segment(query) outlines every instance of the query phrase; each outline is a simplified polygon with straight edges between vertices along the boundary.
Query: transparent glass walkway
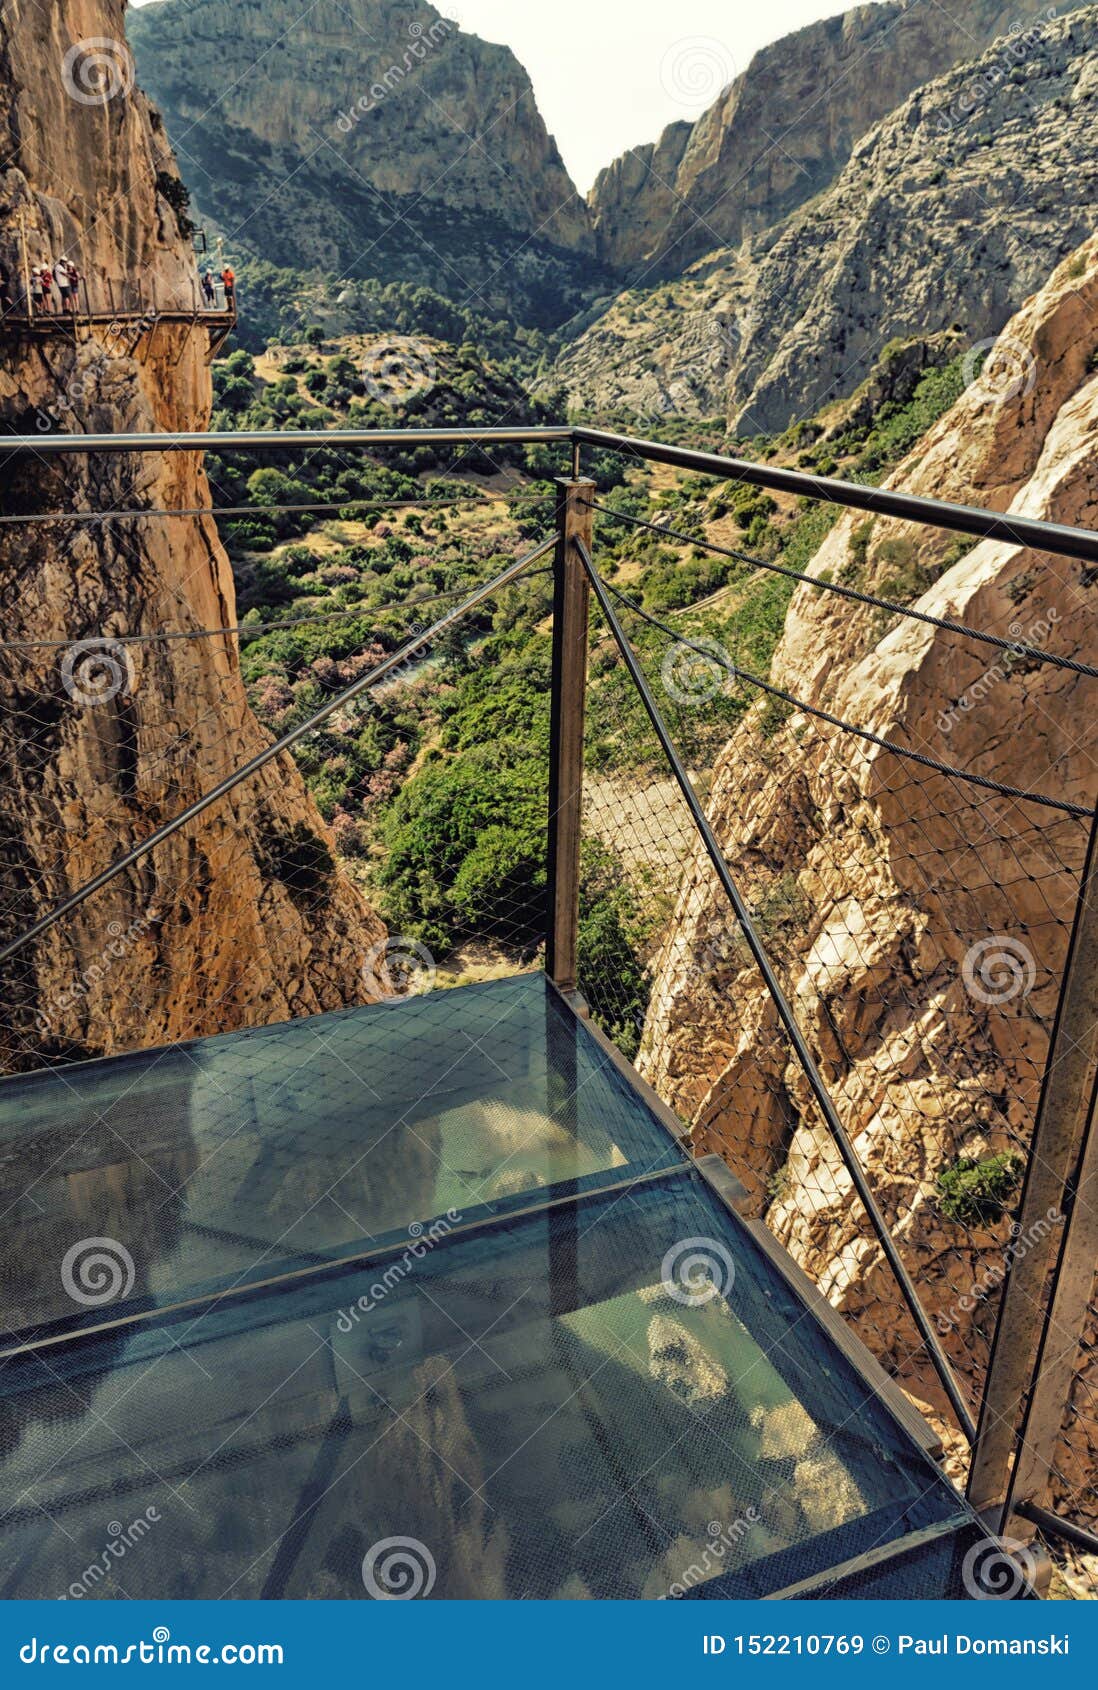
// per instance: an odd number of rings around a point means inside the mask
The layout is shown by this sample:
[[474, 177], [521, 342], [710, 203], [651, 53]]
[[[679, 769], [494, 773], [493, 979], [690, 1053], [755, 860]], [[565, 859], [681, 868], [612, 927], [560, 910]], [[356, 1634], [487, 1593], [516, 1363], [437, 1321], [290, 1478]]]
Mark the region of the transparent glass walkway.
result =
[[853, 1339], [839, 1336], [778, 1250], [728, 1206], [721, 1170], [690, 1162], [657, 1106], [543, 977], [532, 975], [0, 1082], [5, 1328], [0, 1361], [0, 1596], [242, 1597], [631, 1598], [799, 1595], [972, 1596], [972, 1563], [994, 1548], [925, 1451], [915, 1422]]

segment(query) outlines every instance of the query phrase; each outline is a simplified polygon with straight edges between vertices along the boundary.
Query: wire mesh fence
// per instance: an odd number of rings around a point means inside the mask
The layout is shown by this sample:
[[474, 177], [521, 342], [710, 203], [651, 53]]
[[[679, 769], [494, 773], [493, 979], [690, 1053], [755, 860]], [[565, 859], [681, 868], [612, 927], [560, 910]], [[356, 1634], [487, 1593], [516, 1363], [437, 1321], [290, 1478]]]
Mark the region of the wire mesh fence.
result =
[[[1087, 756], [1049, 755], [1046, 787], [1024, 798], [994, 757], [964, 761], [969, 745], [997, 741], [986, 715], [1012, 723], [1041, 654], [1014, 655], [969, 698], [963, 690], [890, 700], [879, 675], [842, 694], [843, 666], [804, 702], [742, 669], [726, 623], [717, 638], [704, 611], [656, 617], [610, 579], [612, 598], [768, 953], [974, 1416], [978, 1412], [1002, 1287], [1012, 1260], [1063, 1226], [1059, 1208], [1037, 1221], [1038, 1237], [1026, 1238], [1015, 1219], [1090, 830]], [[903, 1300], [655, 736], [640, 713], [620, 708], [626, 672], [605, 623], [595, 623], [585, 785], [584, 885], [613, 881], [635, 962], [631, 971], [581, 943], [581, 985], [596, 1015], [690, 1128], [696, 1152], [719, 1151], [748, 1188], [751, 1206], [943, 1432], [952, 1471], [962, 1477], [968, 1452]], [[1091, 1301], [1061, 1447], [1054, 1458], [1052, 1495], [1059, 1512], [1093, 1523], [1097, 1517]], [[1059, 669], [1060, 709], [1086, 711], [1091, 677]], [[1093, 1569], [1074, 1572], [1093, 1594]], [[860, 700], [863, 721], [844, 719]]]
[[[0, 753], [10, 797], [0, 848], [0, 947], [18, 936], [284, 735], [295, 741], [88, 896], [7, 963], [0, 1070], [26, 1071], [523, 971], [541, 964], [546, 930], [552, 628], [551, 571], [536, 562], [488, 594], [483, 589], [509, 557], [522, 562], [548, 522], [538, 503], [478, 550], [460, 535], [461, 579], [424, 549], [393, 571], [384, 601], [287, 605], [286, 615], [228, 616], [213, 589], [136, 618], [122, 596], [87, 597], [81, 560], [112, 547], [124, 579], [135, 552], [120, 521], [66, 542], [62, 620], [0, 644]], [[1003, 636], [820, 579], [843, 600], [845, 622], [812, 631], [803, 665], [759, 664], [757, 626], [699, 603], [650, 602], [621, 553], [605, 565], [613, 601], [689, 775], [972, 1418], [979, 1412], [1003, 1285], [1014, 1260], [1064, 1227], [1056, 1207], [1023, 1232], [1016, 1217], [1091, 825], [1093, 669], [1082, 660], [1070, 617], [1035, 615]], [[749, 1212], [763, 1221], [939, 1428], [954, 1477], [964, 1477], [967, 1444], [893, 1270], [604, 617], [593, 615], [589, 651], [578, 949], [579, 983], [595, 1019], [688, 1126], [696, 1153], [719, 1152], [744, 1182]], [[1093, 1293], [1052, 1470], [1050, 1505], [1067, 1518], [1098, 1526]], [[1074, 1593], [1094, 1594], [1093, 1568], [1055, 1547]], [[783, 623], [791, 581], [764, 614]], [[724, 549], [741, 575], [762, 561]], [[1032, 791], [1014, 778], [1021, 768], [1043, 772]]]
[[[533, 548], [519, 536], [503, 554], [489, 546], [460, 584], [436, 593], [429, 575], [382, 606], [199, 626], [191, 606], [175, 606], [174, 627], [157, 629], [119, 603], [89, 638], [89, 606], [71, 595], [59, 632], [0, 643], [0, 733], [7, 800], [0, 864], [0, 945], [12, 944], [129, 854], [135, 859], [7, 958], [0, 1045], [3, 1072], [24, 1071], [266, 1023], [531, 967], [545, 936], [545, 748], [467, 729], [457, 757], [451, 720], [480, 697], [490, 717], [512, 630], [542, 619], [552, 599], [545, 565], [524, 577], [516, 567]], [[172, 823], [225, 781], [229, 789], [177, 829]], [[272, 742], [293, 738], [293, 746], [265, 762]], [[507, 583], [485, 596], [502, 563]]]

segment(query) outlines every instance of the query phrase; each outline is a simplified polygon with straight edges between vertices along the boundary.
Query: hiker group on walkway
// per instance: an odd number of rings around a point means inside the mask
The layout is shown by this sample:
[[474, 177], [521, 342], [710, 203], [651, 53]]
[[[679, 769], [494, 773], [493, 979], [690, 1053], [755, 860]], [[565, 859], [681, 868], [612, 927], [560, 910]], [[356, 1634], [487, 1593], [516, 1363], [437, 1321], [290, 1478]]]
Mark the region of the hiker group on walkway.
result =
[[[18, 291], [23, 312], [31, 318], [92, 316], [96, 309], [90, 300], [86, 278], [75, 263], [65, 255], [31, 267]], [[193, 301], [165, 306], [169, 310], [184, 312], [191, 308], [236, 314], [236, 278], [231, 266], [227, 263], [216, 276], [207, 266], [200, 278], [201, 308], [197, 296]], [[6, 314], [17, 310], [14, 281], [9, 268], [0, 260], [0, 312]], [[130, 314], [126, 303], [119, 311], [111, 289], [110, 296], [98, 305], [99, 312], [115, 315]], [[135, 310], [148, 309], [138, 286]]]
[[[201, 288], [204, 302], [208, 310], [221, 309], [231, 312], [235, 312], [235, 275], [230, 265], [226, 264], [219, 277], [215, 279], [208, 267], [203, 272], [201, 279]], [[223, 296], [223, 303], [219, 303], [217, 295], [219, 285]]]
[[30, 296], [33, 314], [74, 314], [79, 308], [81, 286], [85, 279], [76, 265], [63, 256], [52, 263], [32, 266], [30, 278]]

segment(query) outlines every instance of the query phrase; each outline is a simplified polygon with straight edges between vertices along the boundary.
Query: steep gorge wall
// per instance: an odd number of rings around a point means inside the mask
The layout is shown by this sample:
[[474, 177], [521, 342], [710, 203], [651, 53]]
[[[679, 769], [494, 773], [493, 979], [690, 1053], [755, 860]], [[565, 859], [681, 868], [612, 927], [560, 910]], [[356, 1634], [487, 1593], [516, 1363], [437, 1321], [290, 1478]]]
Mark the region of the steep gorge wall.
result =
[[510, 49], [468, 33], [425, 0], [315, 0], [306, 8], [294, 0], [167, 0], [132, 14], [131, 31], [143, 82], [159, 103], [199, 210], [239, 257], [250, 255], [299, 271], [425, 283], [477, 312], [555, 325], [586, 303], [596, 266], [590, 218], [539, 112], [529, 77]]
[[[0, 597], [6, 646], [0, 652], [1, 930], [10, 937], [268, 743], [246, 704], [235, 641], [224, 637], [111, 646], [120, 637], [235, 624], [232, 576], [211, 515], [74, 525], [61, 522], [0, 530]], [[3, 1063], [25, 1066], [34, 1050], [99, 1053], [302, 1014], [364, 999], [363, 963], [385, 930], [327, 857], [324, 825], [291, 760], [284, 757], [18, 957], [5, 983]], [[158, 115], [132, 83], [120, 0], [11, 0], [0, 15], [0, 257], [17, 291], [25, 244], [31, 263], [68, 252], [83, 268], [95, 301], [139, 279], [163, 304], [191, 302], [196, 261], [156, 180], [177, 173]], [[9, 317], [3, 327], [0, 428], [13, 432], [191, 431], [208, 426], [212, 397], [205, 331], [163, 324], [129, 353], [130, 328], [32, 338]], [[140, 507], [209, 510], [210, 488], [199, 456], [183, 454], [21, 461], [6, 467], [9, 511], [94, 511]], [[93, 37], [112, 42], [107, 84], [88, 82], [79, 57], [63, 69], [73, 45]], [[98, 657], [73, 651], [77, 641], [96, 642]], [[77, 97], [109, 85], [112, 98]], [[311, 873], [291, 872], [303, 851]], [[14, 641], [58, 643], [18, 649]]]
[[[1017, 1155], [1030, 1131], [1087, 834], [1086, 820], [989, 794], [795, 714], [775, 731], [756, 706], [718, 760], [708, 813], [773, 951], [804, 1030], [954, 1364], [976, 1403], [996, 1302], [972, 1296], [989, 1264], [1001, 1264], [1007, 1221], [964, 1228], [944, 1212], [938, 1177], [958, 1159]], [[742, 953], [706, 859], [691, 861], [658, 970], [640, 1061], [648, 1079], [693, 1123], [695, 1148], [722, 1152], [751, 1190], [755, 1207], [813, 1278], [920, 1398], [940, 1400], [848, 1176], [820, 1123], [765, 991]], [[772, 674], [781, 687], [883, 737], [998, 782], [1092, 807], [1098, 742], [1092, 680], [801, 587], [793, 599]], [[905, 490], [1083, 526], [1098, 524], [1098, 239], [1091, 239], [1007, 325], [1001, 362], [968, 390], [891, 479]], [[918, 608], [1070, 656], [1092, 661], [1098, 612], [1093, 571], [1071, 560], [988, 540], [967, 551], [949, 534], [851, 512], [835, 525], [809, 572], [896, 596], [898, 573], [932, 582]], [[1075, 1416], [1058, 1461], [1057, 1493], [1078, 1509], [1093, 1506], [1095, 1347], [1091, 1330], [1073, 1390]]]
[[[1027, 32], [970, 44], [974, 57], [919, 87], [860, 137], [841, 171], [786, 217], [729, 246], [718, 245], [710, 218], [706, 254], [670, 283], [624, 293], [563, 352], [556, 368], [574, 404], [597, 411], [622, 406], [644, 411], [727, 416], [733, 433], [776, 433], [850, 393], [867, 375], [893, 338], [922, 338], [958, 326], [975, 345], [997, 334], [1017, 307], [1091, 231], [1098, 179], [1092, 136], [1098, 103], [1098, 5], [1050, 18], [1042, 11]], [[873, 60], [884, 85], [901, 49], [897, 43]]]
[[[713, 248], [738, 245], [745, 236], [773, 226], [830, 184], [863, 134], [918, 86], [963, 60], [975, 57], [1019, 18], [1018, 7], [995, 0], [968, 0], [961, 10], [947, 11], [930, 0], [864, 5], [801, 29], [762, 49], [693, 125], [672, 124], [654, 147], [634, 149], [600, 173], [589, 198], [600, 256], [619, 269], [653, 266], [656, 275], [677, 273]], [[671, 50], [664, 74], [688, 79], [690, 42], [685, 41], [681, 66]]]

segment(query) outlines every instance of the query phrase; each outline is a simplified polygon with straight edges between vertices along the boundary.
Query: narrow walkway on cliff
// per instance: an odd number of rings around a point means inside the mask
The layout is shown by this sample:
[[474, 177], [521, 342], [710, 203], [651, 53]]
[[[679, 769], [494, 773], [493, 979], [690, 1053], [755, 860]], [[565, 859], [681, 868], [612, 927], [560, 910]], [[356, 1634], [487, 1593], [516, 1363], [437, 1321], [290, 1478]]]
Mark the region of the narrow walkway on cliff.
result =
[[90, 300], [86, 283], [81, 283], [81, 302], [73, 308], [49, 308], [23, 297], [19, 306], [6, 309], [0, 317], [0, 325], [8, 334], [45, 338], [62, 337], [77, 342], [102, 331], [129, 356], [139, 355], [143, 363], [149, 356], [161, 326], [182, 326], [207, 331], [209, 338], [206, 362], [211, 364], [239, 321], [235, 287], [226, 298], [222, 287], [212, 304], [200, 298], [195, 284], [193, 302], [175, 301], [161, 306], [154, 289], [147, 300], [140, 289], [122, 289], [116, 306], [113, 284], [106, 282], [103, 300]]

